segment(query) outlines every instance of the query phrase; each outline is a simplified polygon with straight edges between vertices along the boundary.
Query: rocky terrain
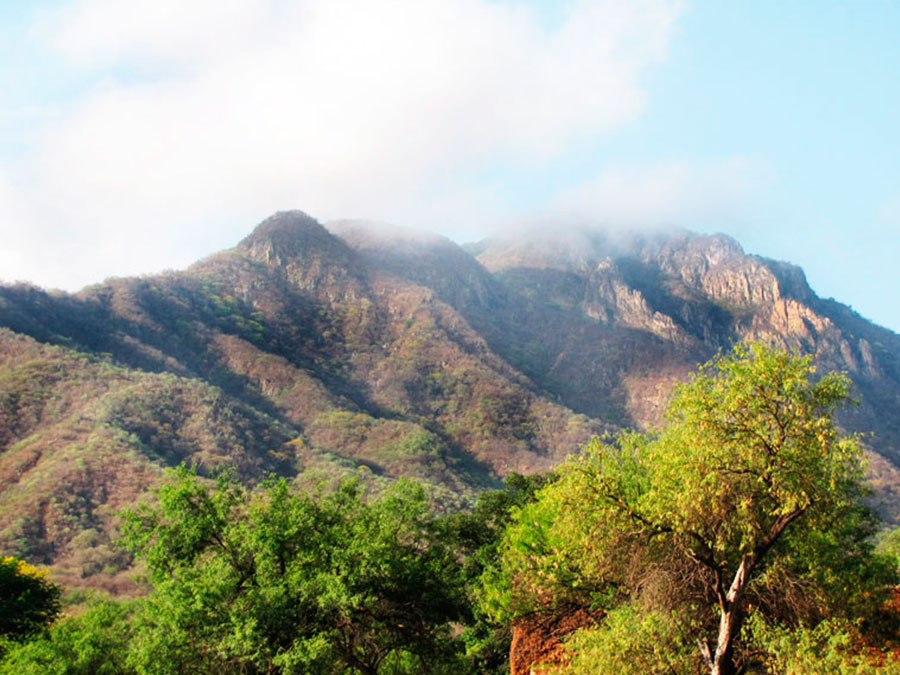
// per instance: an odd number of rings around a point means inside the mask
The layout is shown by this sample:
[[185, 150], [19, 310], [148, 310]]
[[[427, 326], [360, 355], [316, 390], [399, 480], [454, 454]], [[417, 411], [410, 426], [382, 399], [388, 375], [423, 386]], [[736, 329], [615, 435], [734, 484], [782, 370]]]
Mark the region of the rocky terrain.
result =
[[762, 339], [817, 355], [822, 369], [843, 369], [853, 378], [860, 404], [841, 418], [847, 429], [863, 433], [870, 452], [874, 500], [884, 518], [896, 521], [900, 512], [900, 337], [867, 321], [839, 302], [818, 298], [798, 267], [745, 254], [732, 238], [681, 233], [630, 235], [577, 231], [498, 238], [462, 247], [442, 237], [351, 222], [320, 224], [302, 212], [283, 212], [268, 218], [234, 248], [213, 255], [178, 273], [107, 281], [72, 295], [17, 284], [0, 288], [0, 550], [53, 565], [66, 583], [123, 588], [128, 560], [110, 543], [117, 509], [140, 498], [166, 467], [188, 461], [206, 475], [231, 466], [246, 482], [283, 474], [306, 486], [347, 473], [358, 474], [372, 489], [401, 474], [428, 481], [447, 508], [511, 473], [548, 470], [593, 435], [631, 426], [651, 428], [658, 422], [672, 384], [721, 349], [740, 339]]

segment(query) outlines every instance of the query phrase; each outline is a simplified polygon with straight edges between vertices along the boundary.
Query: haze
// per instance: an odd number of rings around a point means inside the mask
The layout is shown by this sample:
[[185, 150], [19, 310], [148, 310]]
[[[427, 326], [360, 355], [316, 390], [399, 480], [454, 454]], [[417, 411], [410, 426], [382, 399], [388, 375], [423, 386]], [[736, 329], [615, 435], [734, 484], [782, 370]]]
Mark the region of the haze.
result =
[[106, 277], [174, 269], [235, 242], [276, 209], [300, 208], [321, 220], [358, 217], [435, 230], [462, 241], [539, 222], [586, 222], [609, 228], [674, 226], [733, 234], [747, 251], [801, 264], [819, 295], [836, 297], [882, 325], [900, 330], [894, 264], [900, 254], [900, 143], [895, 129], [900, 110], [896, 81], [900, 4], [879, 2], [794, 4], [600, 0], [565, 2], [461, 0], [194, 0], [48, 0], [0, 7], [0, 236], [0, 277], [73, 290]]

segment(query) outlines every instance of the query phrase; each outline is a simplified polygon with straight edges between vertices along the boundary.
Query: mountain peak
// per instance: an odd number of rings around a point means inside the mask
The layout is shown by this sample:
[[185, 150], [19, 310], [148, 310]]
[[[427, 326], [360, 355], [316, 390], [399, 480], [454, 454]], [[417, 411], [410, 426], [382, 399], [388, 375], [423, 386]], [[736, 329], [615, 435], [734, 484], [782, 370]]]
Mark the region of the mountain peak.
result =
[[[508, 471], [544, 471], [596, 434], [634, 426], [652, 430], [660, 421], [673, 385], [709, 357], [739, 339], [761, 340], [818, 355], [822, 369], [847, 371], [862, 403], [839, 418], [848, 431], [866, 432], [879, 510], [900, 524], [900, 428], [895, 415], [900, 393], [900, 337], [866, 321], [836, 301], [818, 299], [798, 267], [746, 254], [732, 237], [675, 231], [637, 233], [554, 227], [484, 241], [466, 250], [437, 235], [357, 221], [323, 225], [301, 211], [284, 211], [263, 220], [236, 248], [211, 256], [185, 272], [113, 281], [75, 297], [0, 285], [0, 549], [40, 556], [73, 579], [107, 587], [115, 578], [85, 576], [84, 560], [99, 560], [97, 576], [120, 564], [119, 556], [94, 558], [108, 540], [108, 514], [137, 498], [140, 486], [157, 481], [163, 467], [186, 461], [208, 471], [231, 465], [248, 481], [275, 471], [306, 487], [320, 471], [353, 472], [372, 487], [402, 473], [458, 490], [492, 485]], [[66, 508], [46, 508], [62, 497]], [[85, 527], [100, 535], [76, 536]]]
[[246, 237], [237, 245], [241, 248], [250, 249], [261, 243], [272, 244], [278, 247], [295, 247], [311, 237], [326, 237], [330, 236], [327, 230], [316, 220], [304, 212], [299, 210], [278, 211], [264, 220]]
[[[323, 290], [327, 293], [342, 295], [345, 291], [355, 294], [363, 281], [359, 257], [344, 241], [331, 233], [315, 219], [300, 210], [276, 212], [260, 224], [237, 247], [238, 252], [252, 260], [280, 270], [294, 285], [307, 290]], [[336, 288], [349, 283], [350, 286], [340, 291]]]
[[251, 258], [271, 265], [282, 266], [308, 265], [315, 259], [322, 263], [348, 268], [355, 264], [355, 254], [342, 240], [331, 233], [319, 222], [301, 210], [279, 211], [263, 221], [245, 238], [238, 244], [238, 248]]

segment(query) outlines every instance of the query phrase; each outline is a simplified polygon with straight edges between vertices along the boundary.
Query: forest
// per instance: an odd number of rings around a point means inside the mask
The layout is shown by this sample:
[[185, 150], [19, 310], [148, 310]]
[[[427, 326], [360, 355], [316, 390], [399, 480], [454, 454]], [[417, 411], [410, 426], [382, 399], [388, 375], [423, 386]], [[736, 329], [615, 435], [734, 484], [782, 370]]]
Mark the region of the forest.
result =
[[155, 673], [340, 673], [394, 675], [418, 673], [588, 673], [710, 675], [828, 673], [870, 675], [900, 673], [900, 534], [886, 530], [867, 505], [863, 451], [859, 439], [842, 431], [833, 419], [837, 409], [852, 403], [849, 379], [838, 373], [819, 373], [811, 358], [756, 344], [742, 344], [710, 361], [674, 391], [663, 426], [654, 432], [630, 431], [593, 440], [550, 473], [509, 476], [503, 489], [483, 491], [464, 510], [447, 509], [423, 484], [402, 478], [383, 491], [352, 478], [324, 477], [311, 489], [274, 477], [249, 487], [227, 471], [209, 480], [183, 464], [146, 498], [119, 512], [117, 545], [144, 580], [145, 593], [132, 598], [65, 590], [29, 561], [7, 556], [0, 561], [0, 673], [134, 674]]

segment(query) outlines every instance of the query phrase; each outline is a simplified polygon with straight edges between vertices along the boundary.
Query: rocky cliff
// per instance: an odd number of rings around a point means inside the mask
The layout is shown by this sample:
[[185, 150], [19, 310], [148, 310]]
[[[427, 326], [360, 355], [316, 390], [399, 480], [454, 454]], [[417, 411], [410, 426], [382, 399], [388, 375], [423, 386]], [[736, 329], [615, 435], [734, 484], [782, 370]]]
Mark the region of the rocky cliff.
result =
[[597, 432], [657, 425], [672, 383], [688, 375], [697, 364], [739, 339], [763, 339], [818, 355], [824, 368], [845, 370], [853, 377], [861, 404], [842, 418], [847, 428], [868, 434], [878, 505], [888, 519], [900, 514], [900, 425], [894, 416], [900, 402], [900, 339], [834, 301], [818, 299], [797, 267], [747, 255], [731, 238], [679, 232], [649, 236], [577, 231], [489, 240], [463, 248], [442, 237], [349, 221], [324, 226], [299, 211], [269, 217], [234, 248], [204, 259], [183, 272], [105, 282], [69, 296], [20, 285], [0, 289], [0, 548], [55, 565], [70, 583], [116, 586], [127, 563], [109, 541], [117, 507], [137, 499], [165, 467], [188, 461], [207, 474], [231, 466], [248, 482], [276, 472], [304, 484], [352, 472], [374, 487], [404, 473], [428, 481], [447, 506], [509, 473], [547, 470]]

